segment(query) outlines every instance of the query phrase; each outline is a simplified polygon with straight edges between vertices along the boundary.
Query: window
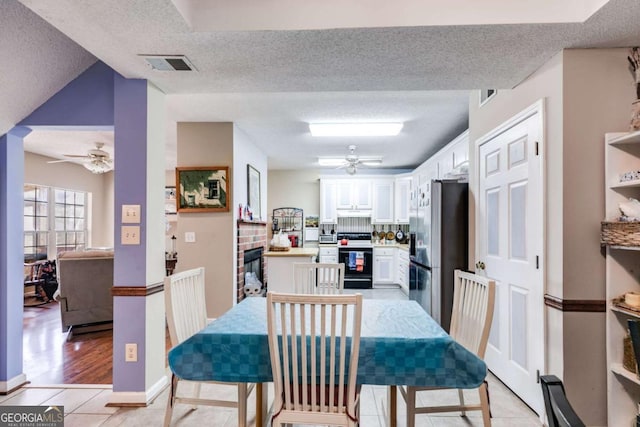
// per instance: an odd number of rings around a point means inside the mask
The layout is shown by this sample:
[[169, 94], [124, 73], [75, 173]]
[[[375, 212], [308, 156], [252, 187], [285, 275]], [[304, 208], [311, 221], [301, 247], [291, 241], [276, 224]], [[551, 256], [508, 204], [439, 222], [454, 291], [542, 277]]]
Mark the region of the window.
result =
[[482, 106], [490, 100], [497, 94], [497, 90], [495, 89], [482, 89], [484, 90], [480, 90], [480, 101], [479, 105]]
[[87, 232], [86, 222], [87, 208], [87, 193], [28, 184], [24, 185], [24, 254], [25, 262], [32, 262], [36, 260], [51, 258], [54, 254], [68, 250], [81, 250], [85, 248]]
[[24, 185], [24, 209], [23, 213], [24, 221], [24, 254], [25, 262], [31, 262], [47, 258], [48, 234], [49, 229], [48, 202], [49, 189], [46, 187], [42, 187], [31, 185]]
[[56, 253], [69, 250], [80, 250], [85, 248], [85, 193], [68, 190], [59, 189], [55, 189], [55, 219]]

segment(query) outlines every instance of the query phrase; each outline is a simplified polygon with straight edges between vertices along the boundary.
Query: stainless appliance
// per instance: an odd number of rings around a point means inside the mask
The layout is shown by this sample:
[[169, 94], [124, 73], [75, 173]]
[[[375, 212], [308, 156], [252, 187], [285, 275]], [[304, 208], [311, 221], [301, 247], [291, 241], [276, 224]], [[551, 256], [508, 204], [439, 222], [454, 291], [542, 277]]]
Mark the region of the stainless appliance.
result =
[[[409, 298], [418, 302], [445, 330], [449, 331], [453, 299], [454, 269], [467, 269], [468, 259], [468, 183], [446, 180], [434, 180], [429, 183], [430, 189], [424, 189], [426, 194], [420, 194], [415, 198], [410, 214], [410, 255]], [[430, 197], [424, 196], [430, 192]]]
[[336, 243], [337, 241], [337, 236], [334, 232], [334, 234], [323, 234], [319, 235], [319, 243]]
[[363, 289], [372, 288], [373, 247], [372, 246], [370, 233], [343, 233], [339, 232], [337, 235], [338, 249], [338, 263], [345, 263], [345, 272], [344, 287], [354, 289]]

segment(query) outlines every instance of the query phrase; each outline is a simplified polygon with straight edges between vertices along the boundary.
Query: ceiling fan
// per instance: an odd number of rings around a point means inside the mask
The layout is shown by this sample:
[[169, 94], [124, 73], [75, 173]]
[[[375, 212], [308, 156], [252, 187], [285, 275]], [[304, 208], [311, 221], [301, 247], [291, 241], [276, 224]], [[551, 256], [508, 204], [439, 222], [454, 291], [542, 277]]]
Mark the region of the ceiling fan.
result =
[[340, 164], [337, 169], [344, 168], [348, 174], [352, 175], [356, 173], [358, 167], [365, 166], [376, 166], [382, 163], [382, 157], [373, 157], [361, 158], [355, 153], [356, 147], [355, 145], [349, 145], [348, 147], [349, 153], [345, 157], [341, 164]]
[[[107, 172], [113, 169], [113, 161], [110, 157], [109, 153], [103, 150], [104, 143], [100, 142], [95, 142], [96, 148], [88, 150], [87, 154], [83, 155], [71, 154], [64, 154], [65, 157], [74, 158], [83, 158], [87, 160], [83, 162], [83, 166], [90, 171], [97, 174]], [[59, 160], [50, 161], [47, 163], [52, 163], [71, 162], [71, 159]]]

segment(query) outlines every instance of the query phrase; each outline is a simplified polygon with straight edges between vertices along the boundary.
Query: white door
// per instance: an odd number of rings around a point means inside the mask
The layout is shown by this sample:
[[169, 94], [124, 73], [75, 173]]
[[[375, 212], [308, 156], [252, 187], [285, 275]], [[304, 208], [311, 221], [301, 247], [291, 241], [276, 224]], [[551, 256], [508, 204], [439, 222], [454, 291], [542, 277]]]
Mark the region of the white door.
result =
[[486, 275], [496, 281], [497, 287], [495, 310], [485, 360], [490, 370], [539, 414], [543, 414], [543, 403], [537, 373], [544, 374], [544, 362], [543, 245], [543, 181], [542, 142], [543, 128], [541, 102], [526, 112], [478, 142], [478, 164], [479, 176], [478, 207], [476, 220], [477, 240], [477, 260], [485, 264]]

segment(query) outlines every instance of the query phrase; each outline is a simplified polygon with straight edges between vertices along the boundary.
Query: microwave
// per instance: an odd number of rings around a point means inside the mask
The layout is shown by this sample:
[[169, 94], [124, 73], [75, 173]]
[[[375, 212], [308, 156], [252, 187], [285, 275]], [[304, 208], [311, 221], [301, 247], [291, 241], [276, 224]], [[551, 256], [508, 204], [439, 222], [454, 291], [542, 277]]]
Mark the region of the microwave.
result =
[[333, 233], [335, 234], [321, 234], [319, 237], [319, 243], [337, 243], [337, 234]]

